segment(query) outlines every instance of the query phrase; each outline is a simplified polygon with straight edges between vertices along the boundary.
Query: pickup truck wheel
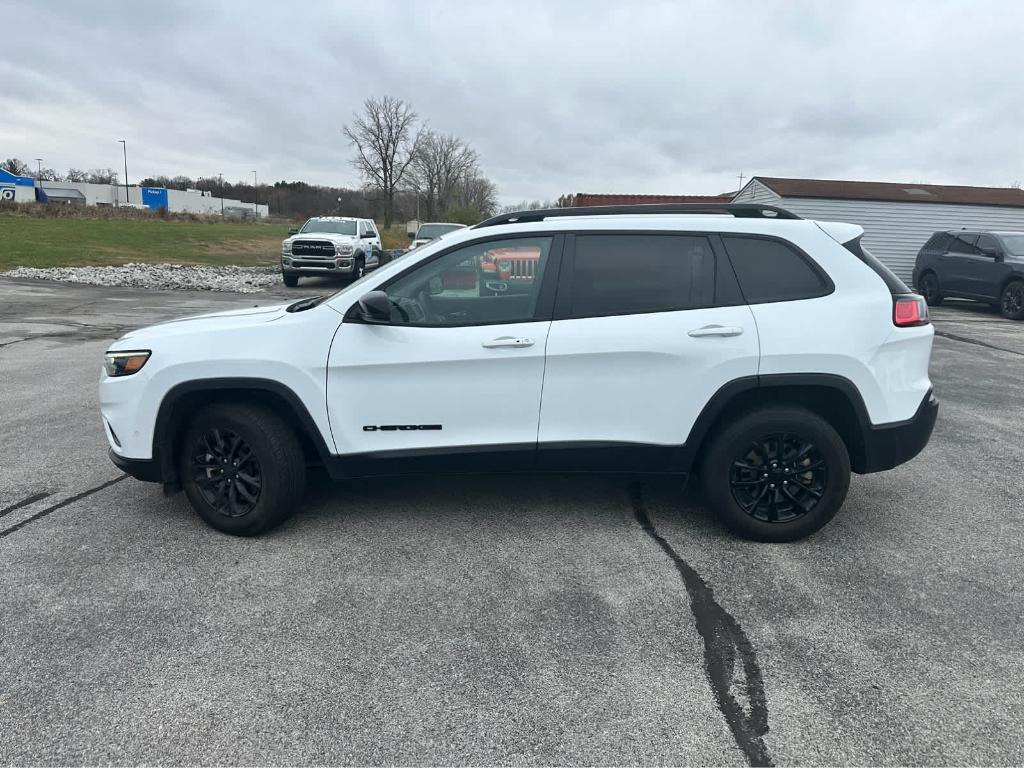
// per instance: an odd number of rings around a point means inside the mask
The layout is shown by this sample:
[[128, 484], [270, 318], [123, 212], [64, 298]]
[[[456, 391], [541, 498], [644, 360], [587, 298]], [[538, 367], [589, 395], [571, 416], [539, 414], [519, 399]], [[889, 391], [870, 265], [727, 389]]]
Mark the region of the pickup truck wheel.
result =
[[921, 294], [929, 306], [940, 306], [943, 300], [937, 275], [933, 272], [927, 272], [919, 279], [919, 286]]
[[850, 462], [845, 444], [832, 426], [812, 412], [794, 406], [772, 406], [749, 411], [730, 423], [713, 437], [705, 453], [700, 472], [705, 495], [725, 526], [740, 537], [765, 542], [786, 542], [803, 538], [818, 530], [834, 517], [845, 499], [850, 480]]
[[285, 286], [290, 287], [297, 287], [299, 278], [298, 275], [293, 275], [286, 273], [282, 273], [283, 281]]
[[186, 430], [179, 455], [179, 476], [189, 501], [202, 518], [215, 529], [232, 535], [253, 536], [272, 528], [287, 517], [301, 498], [305, 483], [305, 464], [301, 446], [293, 430], [268, 409], [255, 405], [226, 403], [208, 406], [197, 414]]
[[1002, 291], [1000, 302], [1001, 311], [1004, 317], [1014, 320], [1024, 320], [1024, 281], [1014, 280], [1007, 284]]

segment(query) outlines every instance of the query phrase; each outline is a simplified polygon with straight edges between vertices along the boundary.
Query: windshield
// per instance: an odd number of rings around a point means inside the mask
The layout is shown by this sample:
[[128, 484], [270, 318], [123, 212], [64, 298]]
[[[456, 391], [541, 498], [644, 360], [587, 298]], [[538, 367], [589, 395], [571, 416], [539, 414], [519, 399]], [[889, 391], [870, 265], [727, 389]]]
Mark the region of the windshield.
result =
[[356, 221], [331, 221], [311, 219], [304, 224], [299, 233], [314, 233], [319, 232], [346, 235], [356, 235]]
[[1005, 246], [1006, 250], [1015, 255], [1024, 255], [1024, 234], [1015, 234], [1011, 235], [999, 235]]
[[417, 234], [416, 239], [425, 240], [435, 239], [445, 234], [462, 228], [460, 225], [452, 224], [428, 224], [420, 227]]

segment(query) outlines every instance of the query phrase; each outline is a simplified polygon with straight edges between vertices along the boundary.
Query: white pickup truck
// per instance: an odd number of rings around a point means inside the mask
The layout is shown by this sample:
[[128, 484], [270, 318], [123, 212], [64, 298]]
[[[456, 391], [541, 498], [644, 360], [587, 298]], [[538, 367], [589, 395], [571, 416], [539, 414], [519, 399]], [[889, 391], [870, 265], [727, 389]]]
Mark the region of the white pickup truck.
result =
[[289, 237], [282, 242], [281, 267], [284, 285], [295, 288], [300, 276], [339, 276], [350, 282], [355, 281], [366, 272], [379, 266], [382, 247], [379, 233], [372, 219], [341, 217], [315, 217], [309, 219], [300, 229], [290, 230]]

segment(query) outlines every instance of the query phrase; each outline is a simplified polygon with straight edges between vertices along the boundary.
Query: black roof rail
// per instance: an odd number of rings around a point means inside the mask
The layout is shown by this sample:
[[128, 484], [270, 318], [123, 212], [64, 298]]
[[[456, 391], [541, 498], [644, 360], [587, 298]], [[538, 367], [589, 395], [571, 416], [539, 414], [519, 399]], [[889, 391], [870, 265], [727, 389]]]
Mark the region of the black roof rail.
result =
[[473, 228], [480, 228], [502, 224], [536, 222], [549, 218], [589, 216], [662, 214], [715, 215], [731, 215], [738, 218], [800, 219], [803, 218], [785, 209], [774, 206], [751, 203], [691, 204], [667, 204], [618, 205], [557, 208], [517, 211], [498, 215], [476, 224]]

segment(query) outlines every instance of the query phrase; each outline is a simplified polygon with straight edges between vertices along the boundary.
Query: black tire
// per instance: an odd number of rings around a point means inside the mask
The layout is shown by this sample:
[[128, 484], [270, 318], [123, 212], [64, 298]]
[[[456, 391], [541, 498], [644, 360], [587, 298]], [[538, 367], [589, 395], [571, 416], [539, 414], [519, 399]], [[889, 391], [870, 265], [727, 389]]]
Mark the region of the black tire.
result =
[[938, 278], [934, 272], [929, 271], [924, 273], [919, 279], [919, 289], [926, 302], [930, 306], [938, 306], [942, 304], [943, 299]]
[[286, 273], [282, 273], [283, 281], [285, 286], [290, 287], [296, 287], [298, 284], [299, 276]]
[[1024, 281], [1018, 280], [1012, 280], [1004, 288], [1001, 294], [1000, 301], [1000, 310], [1003, 316], [1009, 319], [1016, 320], [1024, 320]]
[[178, 469], [184, 491], [193, 507], [210, 526], [224, 533], [239, 536], [254, 536], [270, 529], [288, 517], [301, 500], [305, 485], [305, 462], [301, 446], [294, 430], [264, 406], [240, 403], [220, 403], [205, 407], [195, 415], [185, 432], [178, 455]]
[[[724, 525], [737, 536], [761, 542], [788, 542], [806, 537], [819, 529], [835, 516], [846, 497], [850, 478], [850, 462], [845, 444], [832, 426], [818, 415], [800, 407], [779, 405], [761, 407], [742, 414], [714, 434], [706, 447], [700, 469], [701, 481], [706, 498]], [[772, 462], [779, 458], [780, 441], [783, 447], [777, 468]]]

